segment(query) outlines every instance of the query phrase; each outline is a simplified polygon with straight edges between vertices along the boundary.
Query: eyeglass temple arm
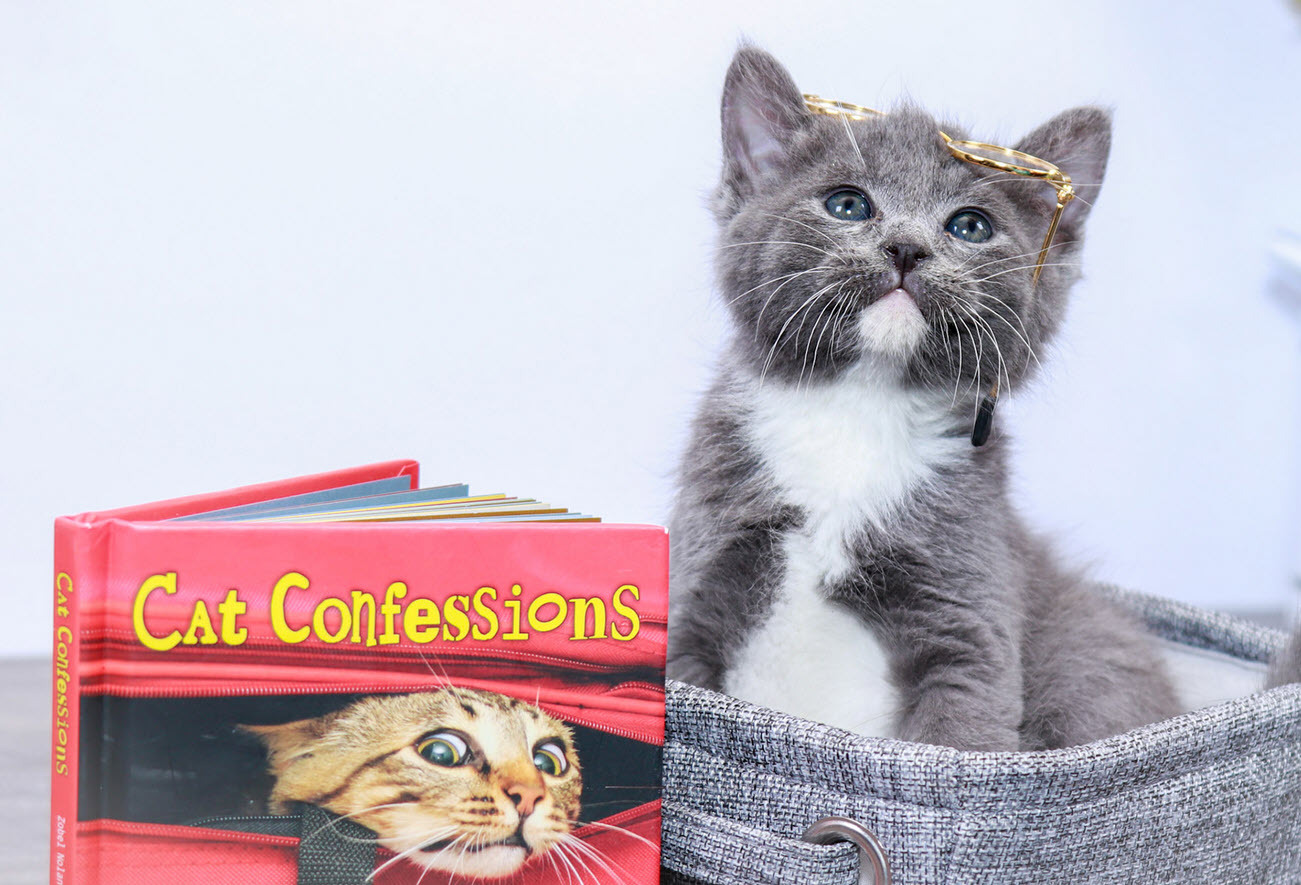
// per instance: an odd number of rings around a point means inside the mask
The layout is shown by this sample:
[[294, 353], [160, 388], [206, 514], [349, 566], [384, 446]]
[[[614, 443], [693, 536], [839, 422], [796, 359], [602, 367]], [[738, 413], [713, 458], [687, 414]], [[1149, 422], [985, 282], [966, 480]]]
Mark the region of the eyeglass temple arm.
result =
[[1057, 204], [1049, 227], [1040, 251], [1032, 278], [1032, 286], [1036, 285], [1041, 274], [1048, 250], [1055, 236], [1060, 219], [1067, 204], [1074, 198], [1075, 194], [1073, 187], [1068, 180], [1064, 183], [1052, 182], [1057, 190]]

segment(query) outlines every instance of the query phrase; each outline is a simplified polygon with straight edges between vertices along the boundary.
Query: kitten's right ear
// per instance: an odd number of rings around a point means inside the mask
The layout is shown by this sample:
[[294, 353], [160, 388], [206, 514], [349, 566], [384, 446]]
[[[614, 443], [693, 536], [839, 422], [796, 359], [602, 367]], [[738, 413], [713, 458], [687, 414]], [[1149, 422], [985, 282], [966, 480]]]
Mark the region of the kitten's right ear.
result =
[[802, 96], [789, 73], [773, 56], [755, 47], [743, 46], [735, 55], [726, 76], [721, 111], [725, 165], [724, 180], [742, 196], [752, 192], [755, 184], [783, 163], [794, 137], [810, 118]]
[[238, 725], [239, 730], [256, 736], [267, 748], [269, 767], [278, 777], [290, 763], [311, 751], [312, 746], [325, 734], [328, 716], [274, 725]]

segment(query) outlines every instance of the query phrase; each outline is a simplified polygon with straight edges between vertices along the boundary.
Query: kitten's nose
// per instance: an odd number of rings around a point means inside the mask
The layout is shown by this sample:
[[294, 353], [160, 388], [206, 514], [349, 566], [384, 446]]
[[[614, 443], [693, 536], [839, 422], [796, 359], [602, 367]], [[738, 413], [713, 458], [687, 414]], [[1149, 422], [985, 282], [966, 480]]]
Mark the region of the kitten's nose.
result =
[[532, 813], [537, 802], [545, 796], [545, 788], [541, 783], [523, 782], [507, 783], [503, 788], [517, 810], [521, 818]]
[[889, 255], [900, 274], [906, 274], [915, 268], [918, 263], [930, 257], [929, 253], [919, 244], [907, 242], [888, 243], [881, 248]]

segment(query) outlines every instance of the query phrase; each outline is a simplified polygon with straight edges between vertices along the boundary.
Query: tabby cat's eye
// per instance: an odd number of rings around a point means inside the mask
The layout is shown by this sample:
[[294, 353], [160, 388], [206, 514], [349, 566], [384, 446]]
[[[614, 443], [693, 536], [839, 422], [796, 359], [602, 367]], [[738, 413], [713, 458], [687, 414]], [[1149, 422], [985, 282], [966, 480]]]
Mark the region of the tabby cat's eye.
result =
[[843, 188], [832, 193], [824, 200], [824, 205], [828, 214], [837, 219], [847, 221], [863, 221], [871, 217], [872, 213], [871, 205], [865, 195], [855, 189]]
[[989, 240], [994, 232], [993, 225], [983, 213], [973, 209], [963, 209], [955, 214], [948, 222], [945, 229], [948, 233], [966, 242], [979, 243]]
[[417, 753], [431, 763], [444, 767], [452, 767], [462, 764], [468, 754], [468, 746], [464, 738], [454, 732], [444, 731], [430, 734], [421, 739], [415, 746]]
[[568, 761], [563, 747], [557, 741], [546, 741], [539, 744], [535, 749], [533, 761], [538, 770], [552, 776], [561, 776], [568, 768]]

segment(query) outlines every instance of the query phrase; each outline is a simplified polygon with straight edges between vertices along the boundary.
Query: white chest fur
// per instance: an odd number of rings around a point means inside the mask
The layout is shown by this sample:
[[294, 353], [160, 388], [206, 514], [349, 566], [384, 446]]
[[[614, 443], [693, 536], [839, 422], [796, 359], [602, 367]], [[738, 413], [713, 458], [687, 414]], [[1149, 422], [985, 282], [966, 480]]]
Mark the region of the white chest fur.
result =
[[784, 573], [768, 618], [748, 639], [723, 683], [727, 693], [768, 707], [868, 735], [888, 735], [894, 719], [895, 701], [889, 680], [888, 661], [876, 636], [857, 615], [827, 599], [827, 590], [850, 571], [853, 538], [867, 527], [883, 527], [911, 489], [929, 480], [939, 464], [959, 458], [967, 447], [962, 440], [942, 438], [948, 401], [910, 395], [891, 383], [858, 373], [835, 384], [803, 390], [770, 382], [751, 391], [750, 439], [785, 502], [802, 508], [807, 522], [781, 541]]

